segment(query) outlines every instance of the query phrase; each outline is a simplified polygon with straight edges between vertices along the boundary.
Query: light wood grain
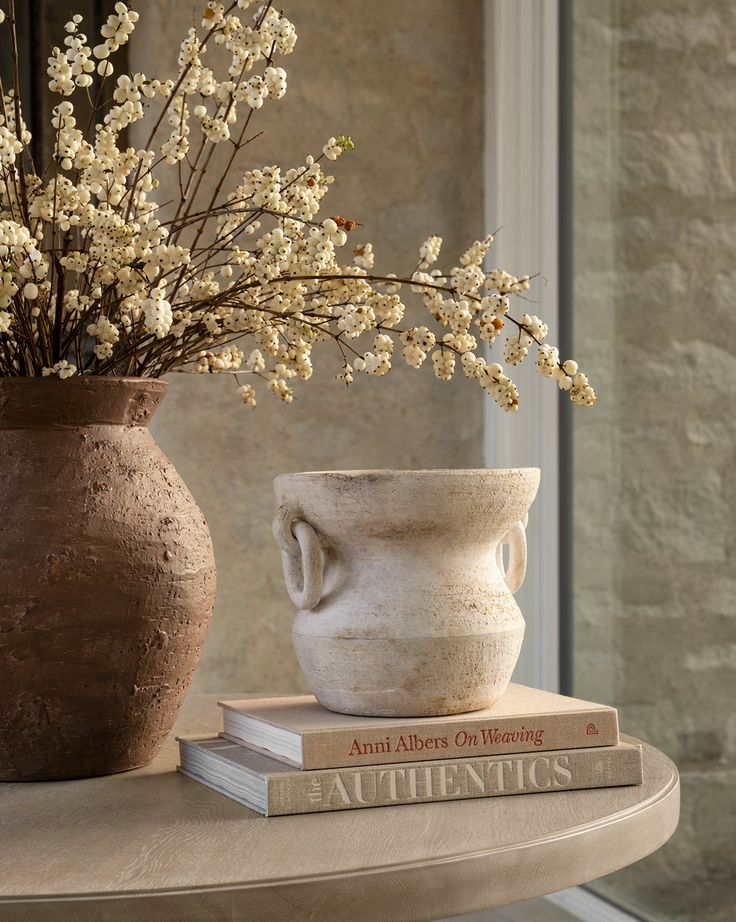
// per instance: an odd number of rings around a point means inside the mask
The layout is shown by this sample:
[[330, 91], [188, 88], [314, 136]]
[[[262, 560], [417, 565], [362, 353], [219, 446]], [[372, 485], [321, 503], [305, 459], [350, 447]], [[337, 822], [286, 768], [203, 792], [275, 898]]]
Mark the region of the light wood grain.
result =
[[[218, 922], [235, 919], [403, 922], [438, 919], [529, 898], [588, 881], [644, 857], [664, 843], [676, 828], [679, 811], [679, 785], [676, 767], [659, 751], [645, 745], [645, 780], [643, 786], [575, 792], [564, 792], [266, 819], [174, 772], [177, 745], [172, 737], [155, 763], [141, 770], [104, 778], [44, 784], [10, 784], [0, 787], [0, 919], [4, 922], [63, 920], [83, 922]], [[189, 698], [175, 732], [196, 734], [216, 731], [219, 718], [215, 695]]]

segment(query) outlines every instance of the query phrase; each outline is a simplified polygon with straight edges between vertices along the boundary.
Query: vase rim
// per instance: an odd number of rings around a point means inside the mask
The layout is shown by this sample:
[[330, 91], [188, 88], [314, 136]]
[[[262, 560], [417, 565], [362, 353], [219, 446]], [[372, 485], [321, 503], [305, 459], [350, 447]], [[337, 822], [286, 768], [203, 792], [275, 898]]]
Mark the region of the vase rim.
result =
[[273, 487], [280, 513], [289, 520], [302, 519], [326, 534], [342, 534], [344, 528], [355, 529], [358, 519], [365, 533], [389, 535], [403, 540], [409, 533], [434, 534], [443, 541], [451, 532], [458, 541], [467, 530], [481, 526], [485, 539], [500, 538], [527, 513], [538, 491], [541, 475], [539, 467], [495, 469], [438, 469], [403, 471], [398, 470], [308, 472], [281, 475], [273, 479]]
[[122, 376], [106, 375], [76, 374], [68, 378], [62, 379], [55, 375], [44, 376], [38, 375], [18, 375], [6, 376], [0, 375], [0, 386], [10, 383], [23, 383], [36, 382], [65, 384], [64, 386], [76, 385], [82, 382], [89, 383], [132, 383], [139, 384], [144, 383], [168, 389], [171, 385], [161, 378], [141, 376]]
[[348, 479], [375, 479], [400, 475], [408, 475], [422, 477], [434, 477], [466, 475], [499, 476], [499, 475], [524, 473], [529, 474], [541, 474], [541, 468], [530, 466], [528, 467], [500, 468], [448, 468], [426, 469], [372, 469], [309, 471], [282, 473], [276, 476], [274, 480], [303, 477], [315, 478], [320, 477], [332, 477]]
[[169, 383], [157, 378], [92, 375], [76, 375], [66, 379], [56, 377], [28, 376], [0, 377], [0, 429], [70, 429], [101, 425], [145, 428], [170, 388]]

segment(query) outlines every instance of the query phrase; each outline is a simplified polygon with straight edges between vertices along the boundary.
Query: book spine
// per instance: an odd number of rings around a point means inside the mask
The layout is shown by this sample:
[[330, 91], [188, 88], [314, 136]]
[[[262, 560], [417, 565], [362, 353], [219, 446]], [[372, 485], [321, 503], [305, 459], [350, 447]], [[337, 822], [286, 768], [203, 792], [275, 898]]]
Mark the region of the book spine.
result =
[[619, 741], [617, 711], [612, 708], [559, 714], [533, 715], [522, 718], [473, 719], [471, 715], [464, 722], [436, 723], [431, 729], [408, 723], [391, 728], [355, 729], [305, 733], [302, 738], [304, 769], [315, 769], [495, 755], [501, 754], [616, 745]]
[[608, 748], [578, 749], [477, 759], [466, 759], [330, 770], [292, 772], [268, 776], [268, 815], [285, 815], [439, 801], [638, 784], [642, 781], [642, 747], [622, 745]]

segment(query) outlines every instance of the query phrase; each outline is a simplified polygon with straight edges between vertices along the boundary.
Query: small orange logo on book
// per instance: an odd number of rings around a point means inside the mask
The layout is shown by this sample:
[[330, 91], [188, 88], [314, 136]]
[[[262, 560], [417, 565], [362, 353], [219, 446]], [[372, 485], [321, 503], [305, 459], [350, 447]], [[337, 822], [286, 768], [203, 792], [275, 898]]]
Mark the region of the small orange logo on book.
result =
[[599, 731], [596, 725], [591, 722], [586, 725], [586, 735], [598, 735]]

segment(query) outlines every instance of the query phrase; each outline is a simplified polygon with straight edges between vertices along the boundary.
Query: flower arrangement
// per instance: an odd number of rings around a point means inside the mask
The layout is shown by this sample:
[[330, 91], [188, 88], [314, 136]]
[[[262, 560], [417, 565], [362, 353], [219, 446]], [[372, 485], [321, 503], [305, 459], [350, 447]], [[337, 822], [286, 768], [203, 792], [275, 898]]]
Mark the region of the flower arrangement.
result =
[[[292, 52], [297, 38], [293, 24], [268, 1], [207, 2], [199, 28], [190, 28], [180, 46], [177, 78], [161, 81], [140, 73], [115, 75], [114, 54], [129, 41], [140, 15], [121, 1], [102, 29], [98, 45], [88, 41], [78, 14], [67, 23], [64, 47], [54, 47], [48, 60], [49, 89], [62, 98], [53, 110], [53, 156], [43, 171], [35, 167], [21, 110], [14, 0], [9, 0], [7, 26], [11, 31], [15, 86], [0, 90], [0, 376], [128, 375], [157, 377], [172, 371], [234, 374], [243, 403], [255, 407], [257, 380], [287, 403], [293, 399], [293, 380], [311, 377], [313, 346], [331, 340], [341, 355], [340, 380], [349, 385], [355, 374], [386, 375], [398, 348], [409, 365], [418, 369], [429, 355], [436, 377], [450, 380], [458, 365], [507, 412], [519, 408], [518, 390], [500, 363], [487, 361], [480, 352], [504, 333], [504, 362], [516, 366], [536, 347], [536, 368], [581, 405], [593, 405], [597, 395], [576, 363], [545, 342], [548, 326], [536, 315], [511, 313], [511, 297], [523, 298], [531, 279], [482, 268], [494, 237], [474, 242], [448, 272], [436, 267], [442, 240], [432, 235], [421, 245], [416, 270], [403, 276], [375, 273], [372, 243], [353, 241], [358, 222], [338, 216], [317, 217], [334, 178], [326, 168], [354, 146], [348, 135], [331, 136], [319, 155], [288, 169], [275, 165], [249, 169], [232, 179], [239, 153], [253, 140], [251, 121], [256, 110], [285, 96], [288, 75], [275, 60]], [[174, 170], [180, 193], [178, 201], [160, 206], [153, 197], [161, 170]], [[423, 303], [434, 327], [407, 324], [403, 293], [414, 293]], [[203, 179], [218, 144], [230, 151], [211, 195], [204, 194]], [[88, 127], [77, 124], [72, 96], [86, 93], [93, 111]], [[139, 148], [123, 145], [122, 134], [140, 121], [148, 140]], [[347, 246], [353, 258], [343, 266], [338, 255]]]

